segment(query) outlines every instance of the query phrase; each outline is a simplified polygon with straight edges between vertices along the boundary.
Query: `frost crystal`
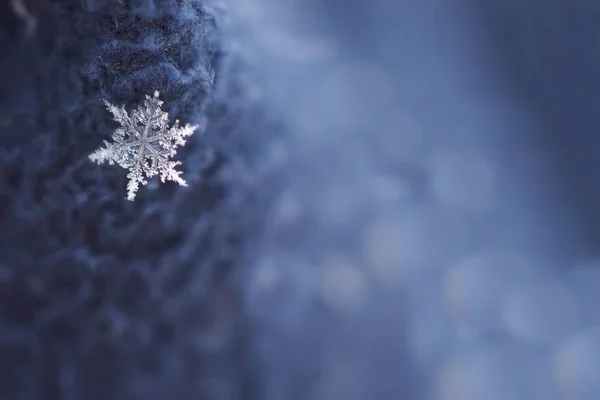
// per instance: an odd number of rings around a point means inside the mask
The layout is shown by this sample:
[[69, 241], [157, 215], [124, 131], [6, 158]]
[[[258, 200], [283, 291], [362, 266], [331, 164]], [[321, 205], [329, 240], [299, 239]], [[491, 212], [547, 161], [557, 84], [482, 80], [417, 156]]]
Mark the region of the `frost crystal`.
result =
[[180, 177], [181, 172], [174, 169], [182, 162], [170, 160], [176, 153], [176, 147], [185, 145], [185, 138], [193, 134], [197, 127], [188, 124], [181, 128], [177, 119], [172, 127], [168, 129], [168, 113], [161, 110], [162, 102], [159, 98], [159, 92], [156, 90], [153, 97], [146, 95], [143, 107], [139, 107], [129, 116], [127, 112], [123, 107], [119, 108], [105, 101], [108, 110], [113, 114], [115, 121], [119, 122], [122, 126], [116, 129], [112, 136], [114, 143], [104, 142], [105, 146], [93, 152], [89, 157], [94, 162], [101, 164], [107, 161], [111, 165], [116, 163], [122, 167], [130, 170], [128, 175], [129, 181], [127, 187], [128, 194], [127, 199], [133, 202], [140, 183], [145, 186], [148, 182], [143, 177], [150, 178], [160, 173], [161, 182], [168, 180], [174, 181], [183, 186], [187, 186], [185, 180]]

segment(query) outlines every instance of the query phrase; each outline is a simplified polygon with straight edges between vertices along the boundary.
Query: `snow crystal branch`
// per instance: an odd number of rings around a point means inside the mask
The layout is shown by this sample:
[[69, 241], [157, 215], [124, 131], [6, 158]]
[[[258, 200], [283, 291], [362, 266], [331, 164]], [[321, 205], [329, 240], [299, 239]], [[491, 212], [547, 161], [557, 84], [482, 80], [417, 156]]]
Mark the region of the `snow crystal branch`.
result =
[[191, 136], [198, 127], [187, 124], [183, 127], [179, 126], [178, 120], [169, 128], [168, 113], [161, 110], [162, 102], [159, 98], [159, 92], [156, 90], [153, 97], [146, 95], [143, 107], [139, 107], [129, 115], [123, 107], [119, 108], [105, 101], [106, 107], [113, 115], [115, 120], [122, 125], [115, 130], [112, 136], [113, 143], [104, 140], [105, 147], [96, 150], [89, 156], [90, 160], [99, 164], [107, 162], [111, 165], [117, 164], [124, 168], [129, 169], [127, 191], [127, 199], [133, 201], [140, 184], [145, 185], [149, 182], [143, 177], [150, 178], [159, 174], [163, 183], [168, 180], [176, 182], [183, 186], [187, 186], [186, 181], [180, 176], [181, 172], [174, 168], [182, 163], [170, 159], [175, 156], [177, 147], [185, 145], [187, 137]]

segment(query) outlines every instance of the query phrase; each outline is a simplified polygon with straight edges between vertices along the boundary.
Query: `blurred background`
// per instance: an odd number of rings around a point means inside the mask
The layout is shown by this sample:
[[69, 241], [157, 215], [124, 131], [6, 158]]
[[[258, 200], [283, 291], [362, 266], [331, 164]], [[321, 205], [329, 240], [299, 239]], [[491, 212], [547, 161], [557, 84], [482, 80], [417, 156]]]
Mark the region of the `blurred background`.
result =
[[[428, 0], [277, 0], [11, 0], [2, 4], [0, 19], [0, 399], [123, 399], [398, 400], [596, 400], [600, 394], [600, 281], [597, 147], [600, 53], [600, 6], [589, 0], [454, 1]], [[102, 106], [102, 99], [131, 108], [157, 89], [171, 118], [206, 126], [178, 155], [190, 187], [151, 183], [141, 189], [134, 203], [125, 201], [126, 172], [116, 167], [97, 167], [86, 158], [117, 126]]]

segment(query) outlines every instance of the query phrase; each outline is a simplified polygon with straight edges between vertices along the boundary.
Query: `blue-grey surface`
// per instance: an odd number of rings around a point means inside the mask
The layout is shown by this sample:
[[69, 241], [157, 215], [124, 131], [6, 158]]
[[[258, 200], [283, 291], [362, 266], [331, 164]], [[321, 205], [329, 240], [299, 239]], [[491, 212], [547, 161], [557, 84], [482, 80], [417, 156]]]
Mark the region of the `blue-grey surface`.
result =
[[235, 245], [233, 210], [218, 204], [226, 191], [217, 171], [223, 155], [216, 145], [212, 160], [203, 142], [211, 142], [211, 133], [198, 134], [181, 153], [190, 190], [181, 191], [170, 185], [149, 184], [132, 205], [126, 199], [126, 170], [96, 166], [86, 158], [117, 126], [104, 106], [102, 99], [130, 108], [158, 89], [173, 122], [176, 117], [186, 123], [205, 124], [212, 83], [209, 71], [218, 51], [214, 18], [200, 1], [66, 1], [21, 2], [38, 21], [34, 36], [27, 36], [11, 2], [2, 2], [3, 36], [0, 63], [1, 132], [0, 183], [0, 263], [2, 274], [0, 285], [0, 399], [97, 399], [232, 398], [241, 384], [237, 347], [235, 293], [228, 277]]
[[[600, 314], [596, 306], [600, 284], [595, 175], [596, 81], [595, 8], [592, 2], [392, 0], [164, 0], [23, 1], [38, 23], [28, 36], [27, 21], [14, 5], [0, 10], [0, 300], [0, 399], [125, 399], [396, 400], [596, 400], [600, 392]], [[86, 157], [115, 127], [100, 100], [131, 106], [158, 89], [172, 118], [207, 126], [182, 151], [182, 167], [190, 188], [156, 184], [141, 188], [134, 204], [125, 201], [125, 170], [88, 164]], [[212, 85], [211, 69], [217, 68], [216, 85]]]
[[[582, 167], [597, 140], [587, 139], [599, 125], [589, 124], [582, 133], [567, 123], [586, 112], [569, 112], [582, 101], [573, 92], [563, 102], [561, 90], [585, 78], [571, 76], [569, 52], [561, 70], [556, 59], [547, 67], [544, 51], [558, 37], [544, 31], [546, 25], [558, 27], [565, 48], [569, 47], [569, 29], [576, 30], [591, 3], [563, 3], [555, 2], [546, 9], [542, 2], [512, 4], [429, 1], [313, 2], [235, 1], [232, 33], [237, 36], [236, 47], [249, 64], [248, 86], [286, 126], [281, 141], [273, 145], [274, 181], [280, 185], [265, 216], [264, 236], [257, 241], [256, 260], [247, 271], [246, 308], [258, 333], [251, 345], [263, 369], [260, 399], [571, 399], [596, 399], [600, 388], [597, 295], [600, 273], [590, 238], [581, 223], [590, 210], [569, 201], [587, 190], [580, 182], [593, 186], [593, 163]], [[521, 80], [534, 80], [554, 70], [556, 85], [546, 81], [522, 93]], [[567, 163], [578, 164], [579, 183], [565, 182]], [[586, 152], [567, 148], [570, 143], [586, 141]], [[515, 59], [529, 56], [530, 65], [524, 72]], [[584, 104], [592, 119], [594, 104]], [[555, 103], [550, 109], [541, 99]]]

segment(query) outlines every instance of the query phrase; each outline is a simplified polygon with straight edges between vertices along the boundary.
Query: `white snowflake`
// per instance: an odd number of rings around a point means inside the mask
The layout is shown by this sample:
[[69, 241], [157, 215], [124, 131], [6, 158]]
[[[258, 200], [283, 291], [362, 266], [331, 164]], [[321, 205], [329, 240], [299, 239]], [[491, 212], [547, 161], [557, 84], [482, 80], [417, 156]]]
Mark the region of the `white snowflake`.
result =
[[101, 164], [107, 161], [111, 165], [115, 163], [130, 171], [128, 175], [129, 181], [127, 187], [128, 194], [127, 199], [133, 202], [140, 183], [145, 186], [148, 182], [143, 177], [151, 178], [159, 173], [162, 183], [167, 180], [174, 181], [183, 186], [187, 186], [186, 181], [180, 177], [181, 173], [174, 168], [182, 162], [170, 160], [176, 153], [176, 147], [185, 145], [186, 139], [199, 127], [188, 124], [181, 128], [177, 119], [172, 127], [168, 128], [168, 114], [160, 109], [164, 101], [159, 100], [159, 92], [156, 90], [153, 97], [146, 95], [143, 107], [139, 107], [129, 116], [127, 112], [123, 107], [119, 108], [105, 101], [108, 110], [113, 114], [115, 121], [119, 122], [122, 126], [116, 129], [112, 136], [113, 143], [104, 140], [105, 146], [94, 151], [89, 157], [94, 162]]

